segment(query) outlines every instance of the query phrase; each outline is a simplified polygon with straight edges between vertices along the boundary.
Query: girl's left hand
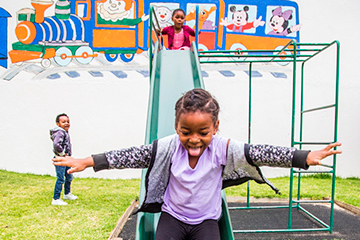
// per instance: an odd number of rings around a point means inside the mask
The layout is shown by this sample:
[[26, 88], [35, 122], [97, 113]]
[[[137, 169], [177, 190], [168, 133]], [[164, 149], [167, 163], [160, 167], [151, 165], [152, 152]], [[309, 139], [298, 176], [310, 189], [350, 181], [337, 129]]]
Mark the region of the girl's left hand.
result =
[[333, 150], [334, 146], [335, 147], [341, 146], [341, 143], [337, 142], [330, 144], [323, 149], [321, 150], [315, 151], [311, 151], [308, 155], [306, 161], [307, 164], [310, 165], [319, 165], [321, 164], [321, 160], [329, 156], [336, 154], [340, 154], [343, 152], [340, 150]]

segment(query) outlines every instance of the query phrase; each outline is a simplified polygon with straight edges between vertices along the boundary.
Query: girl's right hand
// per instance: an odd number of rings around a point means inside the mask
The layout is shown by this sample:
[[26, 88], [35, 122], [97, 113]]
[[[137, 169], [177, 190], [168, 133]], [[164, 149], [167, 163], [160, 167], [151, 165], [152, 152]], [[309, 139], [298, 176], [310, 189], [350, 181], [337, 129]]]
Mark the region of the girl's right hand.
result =
[[67, 157], [56, 157], [52, 159], [53, 163], [53, 165], [60, 166], [64, 166], [71, 167], [68, 171], [69, 174], [76, 172], [80, 172], [84, 170], [88, 167], [90, 167], [94, 166], [94, 161], [92, 157], [88, 157], [83, 159], [75, 159], [69, 156], [65, 156]]

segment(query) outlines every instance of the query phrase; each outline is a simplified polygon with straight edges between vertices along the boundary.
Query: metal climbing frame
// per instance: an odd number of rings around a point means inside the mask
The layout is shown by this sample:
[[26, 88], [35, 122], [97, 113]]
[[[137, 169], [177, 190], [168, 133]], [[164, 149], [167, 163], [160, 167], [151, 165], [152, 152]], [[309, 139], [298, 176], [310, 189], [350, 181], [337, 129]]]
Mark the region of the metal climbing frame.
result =
[[[339, 80], [339, 68], [340, 46], [339, 41], [334, 41], [330, 43], [297, 43], [292, 40], [280, 50], [246, 50], [224, 51], [208, 51], [199, 53], [200, 63], [249, 63], [249, 101], [248, 138], [248, 142], [251, 143], [251, 101], [253, 64], [276, 62], [280, 64], [289, 63], [293, 63], [292, 106], [291, 145], [302, 149], [304, 145], [326, 145], [337, 141], [338, 123]], [[233, 230], [234, 233], [249, 233], [272, 232], [294, 232], [317, 231], [329, 231], [331, 234], [333, 230], [333, 219], [334, 207], [335, 187], [336, 155], [332, 157], [332, 165], [321, 164], [321, 170], [316, 171], [295, 169], [291, 168], [290, 173], [290, 183], [289, 202], [287, 206], [262, 206], [252, 207], [249, 202], [250, 190], [250, 186], [248, 182], [247, 195], [247, 207], [228, 208], [231, 209], [259, 209], [282, 208], [288, 208], [288, 227], [284, 229], [269, 229], [247, 230]], [[318, 107], [310, 109], [304, 109], [304, 81], [305, 83], [304, 73], [305, 67], [310, 60], [331, 47], [336, 49], [335, 56], [336, 64], [333, 102], [328, 105]], [[327, 142], [307, 142], [303, 141], [304, 116], [312, 113], [321, 111], [326, 109], [333, 109], [334, 119], [332, 132], [334, 137]], [[301, 200], [301, 175], [307, 173], [324, 173], [332, 175], [331, 200]], [[309, 212], [301, 204], [304, 203], [331, 203], [330, 214], [330, 224], [326, 224], [325, 222]], [[319, 228], [308, 228], [298, 229], [292, 228], [292, 215], [293, 207], [301, 211], [310, 218], [319, 223]], [[300, 72], [300, 105], [300, 109], [296, 109], [297, 91], [297, 73]], [[300, 115], [299, 128], [299, 140], [295, 141], [295, 116], [297, 111]], [[297, 197], [293, 199], [294, 176], [298, 176]], [[301, 64], [301, 70], [298, 71], [297, 66]]]

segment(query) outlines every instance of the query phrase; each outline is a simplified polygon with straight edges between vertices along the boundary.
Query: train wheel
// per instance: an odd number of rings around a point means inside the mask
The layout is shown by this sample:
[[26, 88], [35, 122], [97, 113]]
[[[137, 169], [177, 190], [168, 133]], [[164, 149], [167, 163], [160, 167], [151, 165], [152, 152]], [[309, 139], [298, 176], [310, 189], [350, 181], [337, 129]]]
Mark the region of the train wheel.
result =
[[[237, 43], [233, 44], [230, 48], [230, 50], [235, 50], [233, 51], [241, 50], [239, 51], [243, 50], [247, 50], [247, 49], [244, 45], [239, 43]], [[248, 55], [248, 53], [246, 52], [241, 52], [239, 53], [235, 53], [235, 55], [239, 55], [239, 57], [236, 57], [232, 59], [237, 60], [245, 61], [246, 59], [246, 57], [240, 57], [241, 56]]]
[[136, 54], [120, 54], [120, 59], [125, 62], [129, 62], [132, 61], [135, 55]]
[[89, 64], [93, 59], [92, 54], [93, 56], [93, 50], [88, 46], [81, 46], [76, 50], [75, 55], [77, 56], [75, 60], [81, 64]]
[[198, 50], [200, 54], [202, 51], [208, 51], [208, 48], [204, 45], [202, 44], [198, 44]]
[[105, 54], [105, 57], [107, 61], [112, 62], [116, 61], [117, 57], [118, 59], [118, 54]]
[[56, 50], [54, 60], [59, 66], [67, 66], [71, 61], [73, 59], [68, 56], [72, 56], [72, 54], [71, 50], [65, 47], [60, 47], [60, 48]]
[[[203, 51], [208, 51], [208, 49], [205, 45], [201, 44], [198, 44], [198, 54], [201, 55]], [[202, 57], [201, 59], [205, 61], [208, 61], [209, 59], [210, 58], [206, 58]]]
[[[274, 52], [274, 55], [277, 55], [278, 53], [280, 57], [274, 59], [276, 60], [289, 60], [289, 61], [285, 62], [286, 61], [282, 62], [275, 62], [278, 64], [282, 66], [285, 66], [289, 64], [289, 62], [290, 64], [290, 58], [285, 56], [290, 55], [292, 54], [288, 51], [283, 51], [279, 54], [279, 53], [278, 52]], [[275, 50], [279, 50], [283, 49], [284, 46], [279, 46], [275, 48]]]
[[47, 68], [51, 66], [51, 62], [50, 59], [42, 59], [41, 63], [42, 67]]

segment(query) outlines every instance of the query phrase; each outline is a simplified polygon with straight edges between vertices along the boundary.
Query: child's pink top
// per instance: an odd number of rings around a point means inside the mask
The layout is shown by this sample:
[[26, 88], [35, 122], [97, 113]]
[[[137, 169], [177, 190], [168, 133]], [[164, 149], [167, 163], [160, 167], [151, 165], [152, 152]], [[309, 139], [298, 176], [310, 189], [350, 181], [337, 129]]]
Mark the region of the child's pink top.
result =
[[[182, 45], [184, 49], [190, 49], [191, 44], [190, 43], [190, 36], [195, 36], [195, 30], [186, 25], [183, 25], [182, 30], [183, 30], [184, 38], [183, 43]], [[168, 44], [169, 49], [174, 49], [174, 46], [173, 46], [175, 34], [174, 26], [169, 26], [162, 29], [162, 34], [164, 35], [168, 35]]]
[[223, 166], [226, 166], [226, 157], [227, 143], [228, 139], [214, 135], [210, 145], [203, 153], [200, 157], [197, 164], [193, 170], [189, 165], [188, 152], [181, 144], [179, 139], [177, 139], [177, 146], [171, 161], [171, 172], [169, 182], [164, 197], [164, 203], [162, 206], [162, 211], [166, 212], [181, 221], [187, 224], [199, 224], [205, 220], [212, 219], [216, 220], [220, 217], [222, 209], [221, 204], [222, 174]]
[[175, 33], [174, 38], [173, 45], [171, 49], [172, 50], [178, 50], [182, 47], [183, 47], [184, 42], [185, 38], [184, 37], [184, 32], [182, 28], [181, 31], [179, 33]]

